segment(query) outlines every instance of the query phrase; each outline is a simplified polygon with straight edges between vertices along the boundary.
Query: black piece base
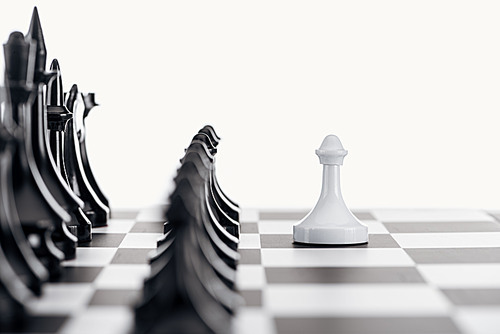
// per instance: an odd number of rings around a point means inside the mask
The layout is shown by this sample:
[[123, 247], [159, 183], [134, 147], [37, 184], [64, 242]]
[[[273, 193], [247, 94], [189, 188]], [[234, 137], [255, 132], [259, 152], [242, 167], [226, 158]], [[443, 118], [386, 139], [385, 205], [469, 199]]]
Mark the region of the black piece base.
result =
[[88, 226], [76, 225], [68, 225], [68, 229], [72, 235], [76, 236], [78, 239], [78, 245], [92, 241], [92, 226], [90, 223]]
[[[89, 219], [85, 214], [81, 208], [77, 208], [71, 213], [73, 218], [72, 223], [68, 224], [68, 229], [72, 235], [76, 236], [78, 240], [78, 244], [89, 242], [92, 240], [92, 223]], [[77, 224], [74, 223], [76, 220]]]
[[69, 231], [66, 224], [61, 222], [59, 227], [54, 231], [52, 235], [52, 239], [54, 243], [59, 250], [63, 252], [64, 256], [64, 260], [71, 260], [76, 258], [76, 251], [77, 243], [78, 239], [73, 235]]
[[53, 234], [53, 229], [44, 229], [31, 226], [23, 226], [23, 229], [28, 240], [35, 254], [40, 261], [49, 272], [49, 281], [56, 281], [61, 275], [62, 271], [60, 263], [64, 260], [65, 257], [63, 252], [57, 247], [52, 238]]
[[2, 292], [0, 292], [0, 328], [2, 332], [7, 331], [18, 332], [23, 326], [26, 316], [24, 306], [20, 303], [11, 299]]
[[240, 235], [240, 231], [239, 226], [224, 226], [223, 224], [224, 229], [226, 229], [226, 231], [235, 237], [239, 239]]
[[64, 254], [64, 260], [72, 260], [76, 258], [76, 243], [70, 243], [66, 241], [54, 241], [54, 243], [58, 249], [62, 251]]
[[104, 212], [96, 212], [92, 210], [87, 210], [86, 209], [85, 214], [91, 222], [92, 223], [92, 227], [102, 227], [107, 226], [108, 216], [108, 214]]

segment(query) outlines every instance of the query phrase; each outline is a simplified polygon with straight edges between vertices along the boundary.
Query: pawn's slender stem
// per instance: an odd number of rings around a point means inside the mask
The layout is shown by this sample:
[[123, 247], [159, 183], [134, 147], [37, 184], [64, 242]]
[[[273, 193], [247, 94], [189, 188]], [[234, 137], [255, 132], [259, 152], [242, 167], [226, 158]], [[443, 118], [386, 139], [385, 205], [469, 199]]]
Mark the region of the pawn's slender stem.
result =
[[328, 196], [334, 196], [338, 198], [338, 199], [342, 199], [341, 189], [340, 184], [340, 165], [323, 165], [323, 178], [322, 183], [321, 198], [324, 198]]

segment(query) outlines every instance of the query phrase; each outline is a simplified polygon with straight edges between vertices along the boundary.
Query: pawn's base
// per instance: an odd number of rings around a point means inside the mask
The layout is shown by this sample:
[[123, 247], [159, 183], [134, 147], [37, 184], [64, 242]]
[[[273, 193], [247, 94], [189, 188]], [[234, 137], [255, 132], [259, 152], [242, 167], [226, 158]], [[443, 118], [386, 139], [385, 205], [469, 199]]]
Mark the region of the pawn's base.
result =
[[368, 228], [362, 225], [354, 227], [330, 227], [326, 226], [316, 227], [304, 227], [299, 225], [293, 226], [293, 238], [294, 242], [309, 244], [334, 245], [345, 245], [362, 244], [368, 242]]

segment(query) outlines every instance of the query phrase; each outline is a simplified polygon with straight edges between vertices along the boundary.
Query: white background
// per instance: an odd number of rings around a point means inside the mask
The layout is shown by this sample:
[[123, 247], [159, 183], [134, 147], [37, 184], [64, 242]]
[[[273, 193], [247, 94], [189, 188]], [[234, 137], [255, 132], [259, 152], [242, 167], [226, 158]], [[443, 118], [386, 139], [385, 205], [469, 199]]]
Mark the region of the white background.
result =
[[37, 1], [4, 1], [0, 5], [0, 37], [4, 43], [13, 29], [27, 32], [33, 6], [38, 5], [49, 58], [58, 57], [66, 90], [75, 82], [85, 92], [94, 91], [101, 106], [92, 111], [87, 121], [90, 159], [99, 183], [115, 208], [132, 208], [146, 206], [166, 199], [178, 161], [193, 135], [205, 124], [212, 124], [222, 138], [217, 160], [217, 173], [221, 186], [230, 197], [246, 207], [309, 208], [316, 204], [321, 184], [321, 167], [314, 151], [328, 133], [338, 135], [349, 152], [342, 170], [343, 197], [350, 208], [405, 207], [414, 208], [431, 207], [500, 208], [500, 1], [372, 1], [259, 1]]

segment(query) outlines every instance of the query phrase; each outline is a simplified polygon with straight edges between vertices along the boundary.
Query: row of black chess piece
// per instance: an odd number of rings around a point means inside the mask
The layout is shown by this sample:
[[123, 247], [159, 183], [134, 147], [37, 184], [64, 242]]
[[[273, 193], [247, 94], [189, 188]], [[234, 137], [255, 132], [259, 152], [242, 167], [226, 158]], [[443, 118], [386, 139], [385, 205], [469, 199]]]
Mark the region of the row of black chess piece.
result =
[[219, 186], [215, 172], [215, 154], [220, 139], [211, 126], [205, 126], [193, 139], [187, 149], [174, 179], [175, 188], [169, 197], [169, 205], [165, 215], [164, 236], [159, 240], [157, 249], [150, 255], [151, 275], [145, 280], [142, 299], [136, 309], [136, 334], [183, 333], [230, 333], [232, 315], [243, 302], [235, 287], [236, 271], [239, 258], [238, 247], [240, 231], [239, 218], [240, 210], [238, 205], [227, 197]]
[[0, 151], [0, 328], [15, 327], [23, 319], [25, 299], [33, 295], [40, 296], [43, 282], [57, 279], [61, 272], [61, 261], [75, 258], [78, 243], [90, 242], [92, 238], [92, 227], [107, 225], [110, 211], [108, 201], [97, 185], [88, 161], [85, 136], [85, 119], [93, 107], [97, 105], [93, 94], [84, 95], [79, 92], [77, 86], [73, 85], [68, 93], [64, 94], [60, 69], [57, 59], [52, 62], [50, 71], [46, 71], [47, 52], [38, 14], [35, 7], [27, 35], [17, 32], [12, 32], [4, 45], [5, 71], [5, 87], [1, 88]]

